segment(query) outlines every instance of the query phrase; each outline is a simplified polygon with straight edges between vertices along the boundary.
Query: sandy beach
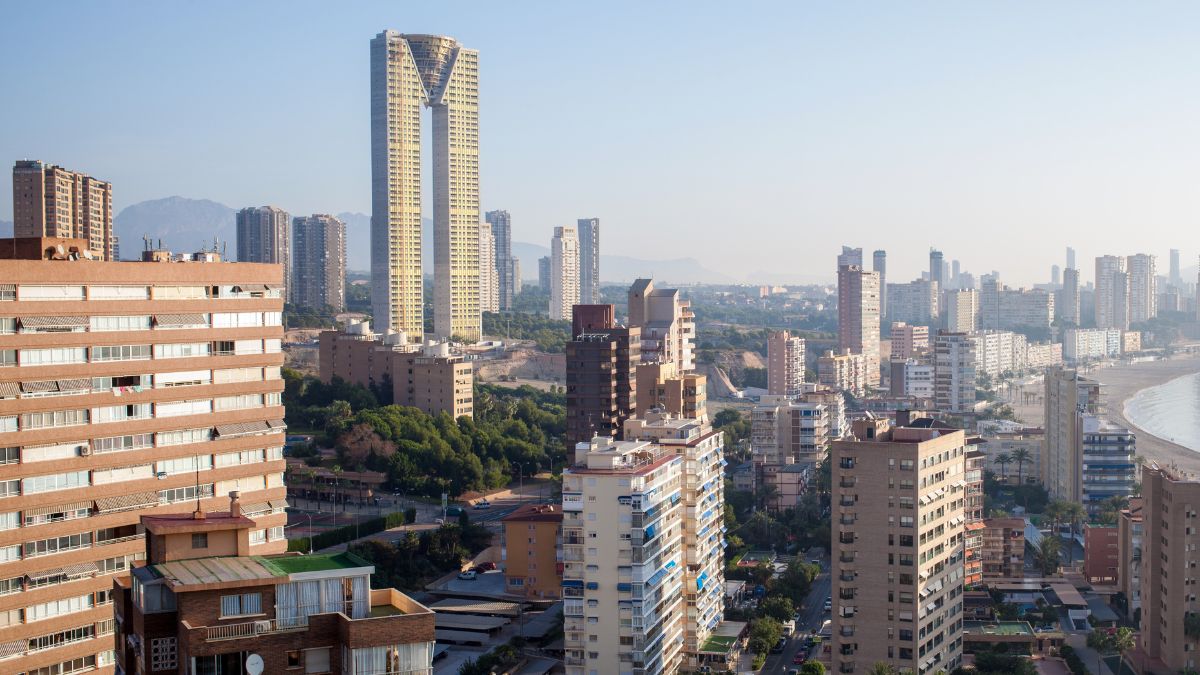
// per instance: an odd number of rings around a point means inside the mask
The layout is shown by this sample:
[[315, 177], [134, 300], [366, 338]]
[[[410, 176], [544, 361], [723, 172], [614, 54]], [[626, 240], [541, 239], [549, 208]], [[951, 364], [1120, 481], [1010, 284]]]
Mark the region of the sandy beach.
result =
[[[1173, 463], [1182, 470], [1200, 472], [1200, 454], [1180, 445], [1157, 437], [1133, 424], [1125, 415], [1125, 402], [1143, 389], [1153, 387], [1185, 375], [1200, 372], [1200, 356], [1185, 354], [1167, 360], [1139, 363], [1130, 365], [1124, 364], [1092, 369], [1084, 375], [1102, 383], [1102, 408], [1105, 415], [1114, 421], [1135, 430], [1137, 437], [1137, 453], [1148, 460], [1168, 465]], [[1035, 383], [1012, 388], [1008, 396], [1019, 419], [1030, 426], [1041, 426], [1043, 422], [1043, 385], [1040, 379]]]

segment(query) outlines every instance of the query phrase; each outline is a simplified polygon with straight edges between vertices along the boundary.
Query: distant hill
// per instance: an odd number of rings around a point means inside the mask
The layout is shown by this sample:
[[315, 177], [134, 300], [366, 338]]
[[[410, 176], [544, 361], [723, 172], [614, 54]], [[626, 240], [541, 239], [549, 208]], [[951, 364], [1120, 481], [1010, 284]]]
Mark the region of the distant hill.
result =
[[[706, 268], [694, 258], [682, 258], [667, 260], [649, 260], [623, 256], [601, 254], [600, 269], [601, 282], [623, 283], [630, 282], [638, 278], [653, 278], [660, 283], [694, 283], [727, 284], [737, 283], [736, 279]], [[521, 262], [522, 277], [528, 281], [536, 281], [538, 274], [538, 259], [550, 254], [549, 247], [523, 242], [513, 242], [513, 253]]]
[[140, 202], [122, 209], [115, 218], [115, 231], [120, 240], [122, 258], [136, 259], [143, 247], [142, 236], [152, 237], [155, 246], [160, 239], [165, 247], [175, 252], [193, 252], [212, 245], [214, 238], [227, 246], [229, 259], [236, 257], [235, 209], [207, 199], [196, 199], [175, 196], [166, 198]]

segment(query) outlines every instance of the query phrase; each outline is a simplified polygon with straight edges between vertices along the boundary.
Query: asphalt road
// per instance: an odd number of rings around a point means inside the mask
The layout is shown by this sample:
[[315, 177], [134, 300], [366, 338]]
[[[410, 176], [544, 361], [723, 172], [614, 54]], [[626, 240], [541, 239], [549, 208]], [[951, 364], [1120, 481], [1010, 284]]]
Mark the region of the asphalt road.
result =
[[807, 644], [808, 637], [819, 630], [823, 622], [830, 618], [830, 614], [824, 611], [823, 606], [825, 598], [830, 596], [831, 586], [829, 558], [825, 557], [822, 562], [822, 571], [814, 580], [810, 593], [798, 610], [800, 617], [795, 634], [787, 643], [782, 653], [769, 655], [761, 673], [782, 674], [793, 668], [799, 668], [792, 661], [802, 645]]

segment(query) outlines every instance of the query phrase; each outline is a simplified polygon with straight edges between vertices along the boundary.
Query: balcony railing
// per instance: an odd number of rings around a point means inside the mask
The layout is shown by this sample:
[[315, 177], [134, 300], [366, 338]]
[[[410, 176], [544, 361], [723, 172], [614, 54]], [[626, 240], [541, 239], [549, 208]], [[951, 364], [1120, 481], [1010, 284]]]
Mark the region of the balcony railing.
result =
[[234, 639], [251, 638], [262, 635], [307, 630], [308, 626], [308, 617], [298, 617], [291, 619], [269, 619], [217, 626], [205, 627], [206, 641], [217, 641]]

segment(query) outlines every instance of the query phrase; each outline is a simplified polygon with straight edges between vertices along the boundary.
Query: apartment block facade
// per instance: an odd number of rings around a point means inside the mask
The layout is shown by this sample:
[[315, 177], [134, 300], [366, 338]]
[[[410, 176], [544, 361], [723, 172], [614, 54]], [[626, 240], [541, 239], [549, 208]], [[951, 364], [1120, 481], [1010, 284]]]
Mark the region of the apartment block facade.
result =
[[630, 288], [628, 296], [629, 326], [640, 328], [642, 340], [641, 351], [642, 359], [644, 363], [673, 362], [677, 373], [689, 373], [695, 369], [693, 342], [695, 335], [695, 323], [690, 301], [682, 299], [679, 289], [656, 288], [652, 279], [637, 279]]
[[976, 381], [976, 362], [975, 343], [969, 334], [940, 331], [935, 338], [934, 349], [934, 401], [937, 408], [949, 412], [968, 412], [974, 410]]
[[350, 323], [344, 330], [323, 331], [319, 337], [319, 373], [322, 381], [328, 383], [335, 377], [370, 388], [390, 388], [393, 404], [415, 407], [433, 416], [444, 412], [455, 418], [473, 415], [473, 372], [470, 364], [451, 352], [448, 343], [431, 342], [427, 345], [411, 344], [403, 334], [391, 332], [380, 334], [373, 333], [369, 322]]
[[807, 461], [823, 461], [830, 439], [829, 410], [822, 404], [796, 400], [780, 396], [764, 396], [753, 408], [751, 414], [751, 450], [756, 464], [779, 465]]
[[936, 325], [939, 319], [939, 299], [940, 289], [937, 283], [923, 278], [908, 283], [888, 285], [886, 290], [889, 300], [887, 318], [891, 321], [927, 326]]
[[1024, 533], [1024, 518], [990, 518], [983, 521], [982, 540], [982, 574], [985, 579], [1019, 579], [1024, 577], [1025, 542]]
[[524, 504], [502, 519], [503, 529], [503, 555], [506, 592], [534, 599], [561, 598], [563, 573], [562, 544], [562, 530], [563, 514], [561, 506], [552, 504]]
[[1118, 565], [1117, 572], [1118, 588], [1126, 599], [1126, 618], [1136, 623], [1140, 620], [1143, 594], [1141, 582], [1143, 559], [1144, 518], [1143, 509], [1144, 500], [1140, 497], [1130, 498], [1128, 507], [1120, 512], [1117, 524]]
[[496, 210], [485, 213], [486, 223], [491, 226], [491, 230], [494, 240], [495, 258], [492, 264], [495, 269], [499, 309], [503, 311], [513, 310], [515, 297], [521, 292], [521, 281], [519, 261], [512, 254], [511, 217], [508, 211]]
[[[0, 579], [0, 636], [11, 672], [72, 672], [85, 667], [111, 673], [113, 658], [113, 576], [123, 576], [145, 553], [141, 516], [197, 506], [205, 510], [233, 490], [245, 495], [249, 550], [257, 556], [285, 551], [284, 410], [281, 404], [282, 265], [205, 262], [103, 262], [83, 260], [0, 259], [0, 400], [0, 503]], [[54, 240], [35, 240], [30, 250], [54, 250]]]
[[891, 358], [906, 359], [928, 352], [930, 345], [930, 338], [929, 327], [913, 325], [902, 322], [892, 322], [890, 329], [890, 336]]
[[640, 328], [616, 325], [613, 305], [575, 305], [572, 309], [572, 339], [565, 344], [566, 406], [566, 440], [569, 447], [590, 441], [595, 435], [619, 439], [625, 421], [634, 414], [639, 398], [638, 366], [640, 359]]
[[587, 304], [599, 303], [601, 299], [600, 284], [600, 222], [598, 218], [577, 219], [577, 233], [579, 240], [579, 276], [580, 302]]
[[1084, 467], [1083, 444], [1083, 419], [1085, 415], [1096, 415], [1099, 407], [1100, 386], [1098, 382], [1080, 376], [1076, 370], [1064, 368], [1049, 368], [1044, 375], [1044, 421], [1045, 433], [1039, 468], [1040, 480], [1052, 498], [1081, 503], [1083, 498], [1082, 472]]
[[961, 664], [964, 561], [965, 436], [962, 431], [925, 427], [892, 427], [886, 420], [870, 418], [854, 421], [853, 437], [833, 442], [831, 451], [833, 496], [832, 587], [833, 606], [832, 669], [841, 673], [864, 672], [882, 660], [899, 670], [917, 673], [949, 672]]
[[844, 350], [839, 353], [829, 350], [817, 360], [818, 381], [821, 385], [857, 396], [862, 395], [866, 390], [868, 382], [868, 360], [865, 355]]
[[289, 302], [300, 307], [318, 310], [329, 308], [337, 312], [345, 310], [346, 239], [345, 223], [329, 214], [315, 214], [307, 217], [298, 217], [293, 220], [291, 255], [292, 260]]
[[[860, 266], [839, 266], [838, 275], [838, 351], [860, 354], [864, 357], [864, 379], [866, 387], [877, 387], [880, 380], [880, 344], [879, 278], [877, 273], [864, 271]], [[896, 301], [893, 297], [890, 304], [894, 305]]]
[[580, 303], [579, 269], [580, 261], [579, 241], [575, 227], [555, 227], [551, 245], [550, 288], [549, 315], [552, 320], [570, 320], [572, 315], [572, 307]]
[[767, 351], [767, 369], [768, 391], [769, 395], [796, 396], [801, 393], [805, 379], [805, 343], [802, 337], [793, 336], [787, 331], [773, 332], [768, 338]]
[[636, 416], [642, 417], [652, 409], [656, 408], [678, 417], [707, 420], [707, 379], [705, 375], [692, 372], [680, 374], [676, 372], [675, 364], [668, 363], [641, 363], [636, 366], [637, 390]]
[[1195, 592], [1195, 571], [1199, 563], [1196, 544], [1198, 515], [1200, 511], [1200, 480], [1165, 467], [1149, 466], [1142, 470], [1143, 486], [1143, 548], [1140, 562], [1141, 597], [1140, 646], [1152, 660], [1152, 669], [1174, 672], [1200, 667], [1200, 634], [1195, 629], [1195, 614], [1200, 611], [1200, 603]]
[[87, 249], [103, 260], [115, 260], [115, 233], [113, 227], [112, 196], [112, 184], [75, 171], [33, 160], [20, 160], [15, 163], [13, 171], [13, 202], [14, 236], [20, 238], [52, 237], [85, 240]]
[[[278, 264], [283, 266], [285, 283], [292, 282], [292, 265], [290, 251], [291, 243], [289, 214], [281, 208], [270, 206], [242, 208], [236, 215], [237, 257], [239, 262]], [[285, 287], [284, 292], [285, 302], [291, 302], [290, 297]]]

